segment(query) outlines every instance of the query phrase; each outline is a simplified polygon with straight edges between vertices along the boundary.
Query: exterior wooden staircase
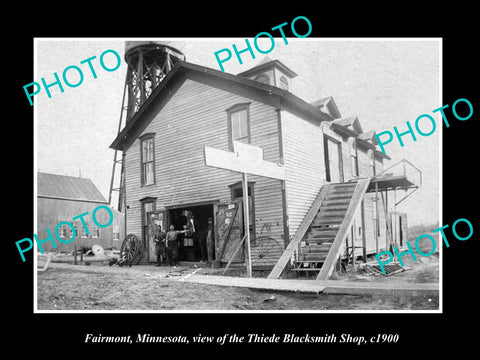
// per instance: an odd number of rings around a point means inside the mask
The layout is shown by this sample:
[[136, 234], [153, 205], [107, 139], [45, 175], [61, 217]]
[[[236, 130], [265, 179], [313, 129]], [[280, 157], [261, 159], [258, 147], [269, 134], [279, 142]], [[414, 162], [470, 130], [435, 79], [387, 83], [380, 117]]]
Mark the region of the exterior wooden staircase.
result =
[[327, 184], [323, 186], [289, 244], [268, 277], [272, 279], [279, 278], [292, 257], [295, 256], [292, 271], [317, 273], [317, 280], [326, 280], [331, 276], [336, 262], [341, 254], [343, 244], [354, 219], [355, 214], [367, 190], [370, 181], [368, 178], [352, 182], [332, 184]]

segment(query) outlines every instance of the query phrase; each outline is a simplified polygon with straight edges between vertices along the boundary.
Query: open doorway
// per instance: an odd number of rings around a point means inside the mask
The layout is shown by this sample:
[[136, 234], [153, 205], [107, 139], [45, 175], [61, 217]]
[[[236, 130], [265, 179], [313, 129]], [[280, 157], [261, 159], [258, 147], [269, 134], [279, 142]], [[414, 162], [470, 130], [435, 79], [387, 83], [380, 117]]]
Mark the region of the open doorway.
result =
[[341, 144], [340, 142], [324, 134], [324, 156], [326, 175], [326, 181], [334, 183], [340, 183], [344, 181], [343, 166]]
[[180, 245], [179, 250], [179, 261], [189, 261], [196, 262], [201, 260], [202, 255], [200, 247], [200, 238], [202, 237], [206, 239], [208, 228], [208, 219], [213, 217], [213, 204], [208, 204], [204, 205], [177, 207], [167, 210], [169, 211], [168, 218], [169, 219], [168, 226], [173, 225], [176, 230], [182, 230], [187, 223], [188, 220], [187, 215], [189, 211], [193, 216], [195, 231], [195, 236], [193, 236], [193, 241], [189, 240], [185, 240], [185, 236], [180, 233], [179, 240]]

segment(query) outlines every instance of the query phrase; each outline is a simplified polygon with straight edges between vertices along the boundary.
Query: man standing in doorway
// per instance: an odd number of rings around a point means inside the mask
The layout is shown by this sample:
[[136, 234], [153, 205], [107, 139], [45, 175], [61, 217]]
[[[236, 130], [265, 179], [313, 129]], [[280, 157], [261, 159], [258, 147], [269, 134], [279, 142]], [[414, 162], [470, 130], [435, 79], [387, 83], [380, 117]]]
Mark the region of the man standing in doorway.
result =
[[162, 228], [161, 221], [157, 221], [156, 224], [156, 228], [154, 236], [155, 248], [157, 259], [157, 267], [161, 266], [165, 261], [166, 257], [166, 252], [165, 243], [166, 233], [162, 231]]
[[175, 268], [178, 264], [178, 234], [183, 233], [185, 233], [185, 231], [176, 231], [174, 227], [174, 225], [170, 225], [169, 230], [166, 234], [165, 243], [166, 241], [166, 246], [167, 260], [170, 266], [175, 266]]
[[208, 263], [211, 264], [214, 259], [214, 237], [213, 224], [213, 220], [210, 216], [208, 219], [208, 225], [206, 239], [206, 244], [208, 259]]

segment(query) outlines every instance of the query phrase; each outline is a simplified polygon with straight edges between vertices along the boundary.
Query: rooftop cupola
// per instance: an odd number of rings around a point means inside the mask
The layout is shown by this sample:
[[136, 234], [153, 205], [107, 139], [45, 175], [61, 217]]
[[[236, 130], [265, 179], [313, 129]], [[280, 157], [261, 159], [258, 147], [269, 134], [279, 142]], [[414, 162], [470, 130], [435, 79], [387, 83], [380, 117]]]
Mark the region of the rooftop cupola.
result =
[[290, 90], [291, 86], [291, 80], [298, 75], [284, 64], [278, 60], [271, 60], [267, 55], [259, 64], [252, 68], [238, 74], [240, 76], [254, 80], [259, 82], [278, 87], [285, 90]]

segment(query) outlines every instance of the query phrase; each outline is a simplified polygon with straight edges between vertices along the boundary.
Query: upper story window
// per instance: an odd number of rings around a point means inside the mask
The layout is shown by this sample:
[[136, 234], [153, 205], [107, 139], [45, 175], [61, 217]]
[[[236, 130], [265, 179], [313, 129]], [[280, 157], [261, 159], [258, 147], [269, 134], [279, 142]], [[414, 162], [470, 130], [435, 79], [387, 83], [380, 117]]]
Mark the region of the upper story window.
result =
[[289, 86], [287, 78], [283, 76], [281, 76], [280, 79], [280, 88], [285, 89], [283, 90], [288, 90], [289, 88]]
[[351, 166], [352, 175], [355, 176], [359, 176], [358, 166], [357, 151], [356, 143], [355, 139], [352, 139], [350, 143]]
[[257, 81], [264, 84], [270, 85], [270, 80], [269, 76], [265, 74], [261, 74], [255, 78], [255, 81]]
[[228, 117], [229, 145], [233, 149], [233, 140], [238, 141], [246, 143], [250, 143], [250, 130], [249, 107], [249, 103], [244, 104], [238, 104], [231, 107], [227, 109]]
[[154, 134], [145, 134], [141, 139], [141, 182], [143, 186], [155, 184], [155, 178], [154, 155]]

